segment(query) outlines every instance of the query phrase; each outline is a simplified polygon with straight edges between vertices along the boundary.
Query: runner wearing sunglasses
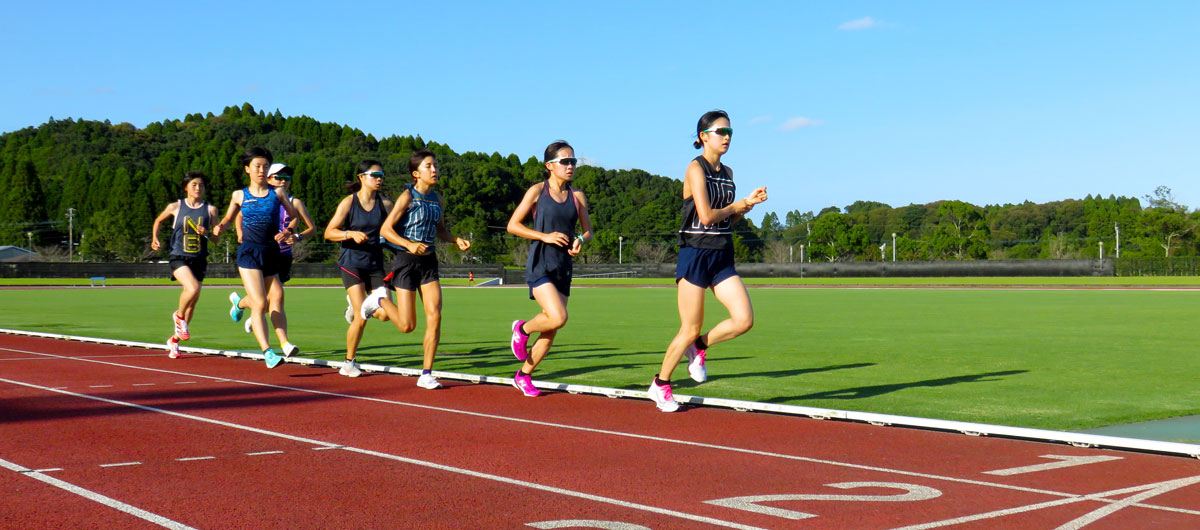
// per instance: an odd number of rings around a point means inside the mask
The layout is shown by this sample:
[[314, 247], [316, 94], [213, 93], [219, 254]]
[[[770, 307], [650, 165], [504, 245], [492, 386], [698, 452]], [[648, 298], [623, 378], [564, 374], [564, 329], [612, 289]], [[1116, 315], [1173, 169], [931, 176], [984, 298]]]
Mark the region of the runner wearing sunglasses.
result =
[[431, 150], [423, 149], [411, 154], [408, 166], [414, 182], [407, 185], [398, 197], [381, 229], [381, 235], [388, 241], [400, 247], [395, 254], [392, 270], [384, 279], [386, 286], [397, 291], [397, 303], [393, 304], [388, 297], [380, 298], [380, 308], [372, 314], [384, 321], [391, 320], [401, 333], [411, 333], [415, 328], [416, 320], [415, 309], [418, 289], [424, 307], [426, 326], [423, 342], [423, 370], [416, 383], [420, 388], [433, 389], [442, 388], [441, 384], [431, 372], [440, 338], [442, 305], [442, 298], [435, 247], [436, 239], [455, 244], [464, 251], [470, 248], [470, 241], [454, 237], [445, 226], [443, 197], [433, 190], [439, 179], [436, 156]]
[[[732, 224], [759, 203], [767, 200], [766, 187], [757, 188], [745, 199], [735, 201], [735, 187], [731, 169], [720, 160], [728, 151], [733, 132], [728, 115], [719, 109], [704, 114], [698, 122], [694, 147], [704, 151], [688, 165], [683, 186], [682, 226], [679, 232], [680, 247], [676, 270], [677, 296], [681, 325], [679, 332], [667, 348], [659, 374], [652, 381], [648, 393], [662, 412], [674, 412], [680, 407], [673, 397], [670, 377], [682, 357], [688, 358], [688, 373], [695, 382], [704, 382], [707, 378], [705, 358], [708, 347], [746, 333], [753, 325], [753, 309], [746, 289], [734, 267]], [[705, 292], [709, 287], [731, 316], [703, 334]]]
[[392, 202], [379, 193], [384, 175], [381, 163], [375, 160], [364, 160], [358, 164], [356, 177], [346, 185], [353, 193], [340, 201], [324, 232], [325, 240], [341, 242], [341, 248], [338, 261], [343, 283], [350, 300], [353, 315], [346, 334], [346, 360], [339, 370], [339, 374], [356, 378], [362, 374], [355, 361], [356, 353], [367, 320], [387, 294], [383, 281], [383, 252], [380, 240], [380, 230], [392, 206]]
[[[571, 146], [562, 140], [549, 144], [544, 153], [544, 165], [547, 172], [547, 179], [529, 188], [507, 224], [507, 232], [531, 240], [526, 268], [526, 280], [530, 290], [529, 298], [537, 301], [542, 311], [528, 321], [518, 320], [512, 323], [511, 349], [515, 357], [525, 363], [514, 376], [513, 385], [530, 398], [541, 394], [532, 381], [531, 374], [547, 354], [557, 334], [567, 321], [567, 303], [571, 287], [572, 257], [580, 253], [583, 244], [591, 239], [592, 229], [584, 193], [570, 186], [578, 161]], [[531, 349], [528, 344], [532, 333], [541, 333]], [[525, 226], [525, 219], [533, 213], [533, 229]], [[582, 233], [576, 235], [576, 223], [582, 228]]]

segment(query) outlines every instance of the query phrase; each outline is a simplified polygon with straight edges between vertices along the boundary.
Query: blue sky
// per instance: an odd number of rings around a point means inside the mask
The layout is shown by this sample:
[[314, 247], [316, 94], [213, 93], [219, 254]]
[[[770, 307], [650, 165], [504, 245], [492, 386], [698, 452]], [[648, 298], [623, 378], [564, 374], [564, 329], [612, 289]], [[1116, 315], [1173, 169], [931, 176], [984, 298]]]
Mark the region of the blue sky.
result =
[[7, 3], [0, 24], [0, 133], [40, 124], [52, 116], [145, 124], [250, 101], [255, 108], [346, 124], [380, 136], [414, 134], [466, 151], [539, 156], [548, 142], [565, 137], [590, 162], [610, 168], [636, 168], [678, 179], [696, 152], [690, 144], [698, 116], [714, 107], [732, 115], [735, 139], [725, 161], [733, 168], [743, 196], [756, 186], [768, 186], [771, 198], [750, 215], [758, 222], [766, 212], [813, 211], [866, 199], [896, 206], [955, 198], [981, 205], [1081, 198], [1089, 194], [1143, 197], [1162, 184], [1173, 188], [1177, 201], [1200, 208], [1200, 2], [855, 2], [447, 2], [411, 3], [221, 2]]

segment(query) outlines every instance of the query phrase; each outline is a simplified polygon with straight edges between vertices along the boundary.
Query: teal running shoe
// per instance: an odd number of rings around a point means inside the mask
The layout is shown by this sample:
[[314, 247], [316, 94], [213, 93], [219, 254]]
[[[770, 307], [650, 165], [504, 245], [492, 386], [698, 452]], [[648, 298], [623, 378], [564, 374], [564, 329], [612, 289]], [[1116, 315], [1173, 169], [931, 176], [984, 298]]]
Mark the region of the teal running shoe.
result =
[[266, 365], [269, 369], [277, 366], [283, 361], [283, 357], [274, 352], [274, 349], [269, 348], [263, 352], [265, 359]]
[[245, 309], [237, 307], [241, 299], [241, 298], [236, 291], [230, 293], [229, 298], [232, 305], [230, 312], [231, 319], [235, 322], [241, 321]]

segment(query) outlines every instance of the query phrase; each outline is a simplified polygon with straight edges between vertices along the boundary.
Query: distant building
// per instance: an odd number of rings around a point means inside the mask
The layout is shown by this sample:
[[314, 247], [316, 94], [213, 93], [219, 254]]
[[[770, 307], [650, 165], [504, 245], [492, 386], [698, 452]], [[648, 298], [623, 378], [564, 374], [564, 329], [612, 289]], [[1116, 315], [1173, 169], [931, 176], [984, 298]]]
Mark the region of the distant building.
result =
[[37, 253], [23, 248], [11, 245], [4, 245], [0, 247], [0, 262], [28, 262], [33, 261]]

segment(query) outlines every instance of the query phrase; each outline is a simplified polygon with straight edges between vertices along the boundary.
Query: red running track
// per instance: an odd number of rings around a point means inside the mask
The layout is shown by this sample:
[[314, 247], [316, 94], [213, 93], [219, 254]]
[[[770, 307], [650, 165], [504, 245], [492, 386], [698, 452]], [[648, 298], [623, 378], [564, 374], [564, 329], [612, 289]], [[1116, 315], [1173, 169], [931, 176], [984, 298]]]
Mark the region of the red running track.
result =
[[249, 360], [190, 355], [174, 361], [159, 351], [0, 334], [0, 492], [0, 528], [600, 528], [613, 529], [732, 528], [1107, 528], [1200, 528], [1200, 463], [1193, 459], [704, 408], [662, 415], [648, 401], [553, 393], [531, 400], [510, 387], [449, 382], [441, 391], [420, 390], [408, 376], [371, 375], [349, 380], [332, 370], [287, 364], [272, 370]]

